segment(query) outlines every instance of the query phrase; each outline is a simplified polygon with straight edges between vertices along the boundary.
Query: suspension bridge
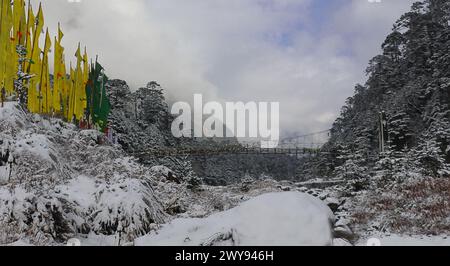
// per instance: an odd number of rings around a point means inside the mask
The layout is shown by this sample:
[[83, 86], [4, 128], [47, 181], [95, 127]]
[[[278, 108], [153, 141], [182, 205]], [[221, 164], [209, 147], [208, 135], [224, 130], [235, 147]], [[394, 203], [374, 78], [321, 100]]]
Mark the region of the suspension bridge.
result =
[[234, 144], [224, 144], [210, 145], [207, 147], [159, 147], [147, 150], [132, 152], [132, 155], [138, 158], [157, 157], [173, 157], [194, 156], [196, 157], [226, 155], [232, 154], [267, 155], [285, 155], [301, 157], [310, 156], [326, 153], [327, 152], [321, 150], [322, 146], [329, 140], [330, 134], [330, 129], [318, 132], [289, 136], [278, 141], [278, 146], [275, 148], [261, 148], [260, 142], [242, 142]]

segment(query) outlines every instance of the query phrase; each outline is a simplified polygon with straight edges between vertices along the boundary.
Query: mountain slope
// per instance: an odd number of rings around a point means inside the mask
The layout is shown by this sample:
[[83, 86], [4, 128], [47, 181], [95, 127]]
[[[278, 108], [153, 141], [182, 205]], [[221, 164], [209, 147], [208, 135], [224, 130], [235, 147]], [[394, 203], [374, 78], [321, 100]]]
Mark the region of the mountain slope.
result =
[[[376, 162], [384, 158], [410, 157], [414, 164], [423, 174], [431, 176], [446, 175], [450, 161], [450, 33], [449, 21], [450, 11], [448, 2], [439, 0], [427, 0], [413, 5], [411, 11], [402, 16], [393, 27], [393, 31], [386, 39], [382, 46], [383, 54], [376, 56], [371, 60], [367, 69], [368, 79], [365, 85], [356, 85], [354, 96], [348, 98], [339, 117], [333, 125], [331, 140], [325, 148], [334, 153], [327, 158], [328, 168], [326, 174], [340, 171], [345, 162], [352, 161], [354, 167], [368, 167], [373, 170]], [[381, 133], [380, 116], [383, 116], [383, 130]], [[384, 154], [380, 144], [384, 145]], [[379, 141], [382, 134], [384, 141]]]
[[339, 177], [349, 180], [353, 185], [356, 192], [352, 209], [354, 225], [357, 231], [378, 231], [400, 233], [437, 234], [450, 232], [449, 180], [450, 176], [450, 22], [450, 2], [442, 0], [426, 0], [413, 4], [410, 12], [403, 15], [395, 24], [392, 31], [382, 45], [383, 53], [375, 57], [371, 60], [367, 69], [368, 80], [365, 84], [356, 86], [354, 96], [348, 98], [339, 117], [333, 125], [331, 139], [324, 149], [330, 153], [308, 163], [321, 175]]

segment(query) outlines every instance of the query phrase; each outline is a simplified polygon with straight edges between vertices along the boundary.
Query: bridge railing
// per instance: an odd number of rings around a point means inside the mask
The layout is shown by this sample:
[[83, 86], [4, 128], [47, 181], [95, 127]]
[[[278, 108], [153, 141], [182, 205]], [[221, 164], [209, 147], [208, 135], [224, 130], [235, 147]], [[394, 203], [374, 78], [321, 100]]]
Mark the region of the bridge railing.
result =
[[330, 135], [330, 130], [329, 130], [303, 135], [299, 135], [282, 139], [276, 143], [278, 147], [274, 148], [261, 148], [261, 144], [257, 142], [243, 142], [239, 144], [218, 144], [217, 146], [203, 147], [156, 147], [151, 149], [140, 151], [136, 151], [131, 154], [137, 157], [144, 157], [148, 156], [159, 157], [182, 156], [209, 156], [213, 155], [240, 154], [271, 154], [288, 155], [303, 156], [321, 154], [326, 154], [327, 152], [322, 150], [323, 145], [327, 142]]

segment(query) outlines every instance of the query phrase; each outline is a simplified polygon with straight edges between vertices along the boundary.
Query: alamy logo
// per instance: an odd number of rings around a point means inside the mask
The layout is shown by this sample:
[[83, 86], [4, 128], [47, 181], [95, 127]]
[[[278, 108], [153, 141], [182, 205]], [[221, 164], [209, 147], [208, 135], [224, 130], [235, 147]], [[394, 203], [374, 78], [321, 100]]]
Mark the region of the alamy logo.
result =
[[190, 137], [200, 138], [204, 137], [209, 138], [222, 138], [227, 137], [259, 139], [261, 143], [261, 148], [275, 148], [278, 146], [280, 130], [279, 129], [279, 102], [269, 102], [250, 102], [246, 103], [240, 102], [229, 102], [225, 103], [225, 107], [218, 102], [213, 102], [203, 103], [203, 97], [199, 94], [194, 94], [194, 112], [188, 103], [184, 102], [177, 102], [172, 106], [171, 113], [179, 116], [173, 121], [171, 129], [173, 136], [179, 138], [183, 137], [192, 138]]

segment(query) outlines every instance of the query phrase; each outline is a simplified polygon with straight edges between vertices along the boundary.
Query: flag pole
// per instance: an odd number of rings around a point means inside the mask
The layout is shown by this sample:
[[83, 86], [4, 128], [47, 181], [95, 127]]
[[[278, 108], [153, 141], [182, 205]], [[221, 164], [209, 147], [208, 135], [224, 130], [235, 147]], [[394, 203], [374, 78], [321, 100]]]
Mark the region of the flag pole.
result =
[[[1, 26], [3, 23], [3, 12], [5, 11], [1, 10], [0, 15], [0, 35], [1, 37], [1, 33], [2, 31]], [[3, 10], [4, 1], [6, 0], [1, 0], [1, 7]]]
[[[31, 5], [30, 1], [32, 0], [28, 0], [28, 7], [27, 20], [27, 24], [25, 34], [25, 45], [26, 47], [26, 43], [29, 41], [31, 34], [29, 31], [30, 25], [29, 26], [31, 14]], [[23, 63], [23, 68], [25, 71], [26, 62], [25, 60]], [[29, 52], [28, 50], [27, 53]]]
[[[37, 31], [37, 26], [39, 22], [40, 24], [39, 20], [40, 14], [41, 16], [42, 9], [41, 2], [39, 5], [39, 8], [37, 16], [37, 22], [35, 24], [35, 33], [33, 37], [33, 40], [31, 53], [30, 57], [32, 60], [35, 50], [34, 52], [35, 48], [34, 43], [36, 42], [36, 38], [38, 34]], [[31, 68], [31, 62], [28, 66], [27, 72], [29, 73]]]
[[[43, 58], [41, 66], [40, 84], [39, 85], [39, 108], [41, 114], [42, 112], [42, 88], [43, 70], [46, 56], [44, 54]], [[47, 45], [47, 38], [45, 38], [44, 47], [44, 52], [45, 54], [45, 48]], [[48, 27], [47, 30], [48, 32]], [[47, 99], [46, 100], [47, 102]]]

